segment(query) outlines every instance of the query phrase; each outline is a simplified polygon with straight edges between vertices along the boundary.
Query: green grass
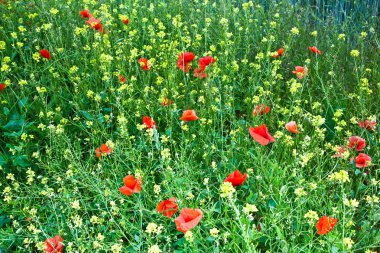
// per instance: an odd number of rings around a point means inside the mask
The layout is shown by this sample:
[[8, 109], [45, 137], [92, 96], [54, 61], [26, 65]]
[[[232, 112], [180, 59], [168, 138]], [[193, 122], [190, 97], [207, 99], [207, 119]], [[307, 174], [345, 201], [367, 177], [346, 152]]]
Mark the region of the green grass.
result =
[[[60, 234], [66, 252], [125, 252], [154, 252], [151, 247], [156, 244], [162, 252], [374, 252], [380, 250], [379, 180], [379, 126], [373, 131], [360, 128], [358, 122], [379, 117], [380, 71], [379, 20], [376, 13], [379, 1], [335, 1], [335, 8], [320, 0], [316, 9], [308, 2], [293, 5], [288, 1], [253, 1], [251, 5], [243, 1], [211, 1], [77, 0], [61, 1], [47, 0], [43, 1], [6, 1], [0, 5], [0, 82], [7, 86], [0, 94], [0, 252], [44, 252], [44, 240]], [[156, 212], [158, 202], [171, 197], [176, 197], [179, 208], [200, 208], [204, 214], [200, 223], [191, 230], [192, 238], [178, 231], [174, 222], [180, 211], [170, 218]], [[221, 197], [221, 186], [225, 178], [236, 169], [249, 176], [230, 198]], [[248, 128], [265, 124], [277, 141], [263, 147], [249, 135]], [[332, 158], [338, 146], [347, 146], [350, 136], [359, 136], [366, 140], [366, 148], [360, 152], [352, 149], [343, 158]], [[126, 175], [142, 176], [142, 192], [127, 196], [118, 192]], [[201, 79], [193, 76], [193, 70], [198, 67], [198, 59], [206, 55], [214, 57], [217, 62], [207, 67], [208, 78]], [[90, 28], [78, 13], [87, 8], [103, 24], [105, 34]], [[332, 231], [324, 235], [317, 234], [316, 223], [324, 215], [339, 219]], [[187, 74], [175, 66], [181, 52], [193, 52], [196, 56]], [[371, 166], [358, 169], [351, 160], [361, 152], [372, 158]], [[112, 153], [99, 159], [94, 150], [110, 140], [114, 145]], [[179, 119], [187, 108], [195, 110], [199, 120], [184, 123]], [[270, 113], [254, 117], [251, 112], [260, 103], [270, 106]], [[154, 131], [141, 127], [143, 116], [150, 116], [158, 125]], [[345, 183], [330, 180], [331, 176], [340, 171], [347, 171], [350, 181]], [[296, 66], [307, 66], [309, 74], [299, 80], [292, 72]], [[288, 121], [296, 121], [301, 134], [290, 134], [284, 127]], [[146, 57], [152, 66], [149, 71], [143, 71], [137, 60]], [[242, 211], [246, 204], [256, 205], [258, 211], [248, 215]], [[38, 59], [41, 49], [50, 50], [52, 60]], [[162, 228], [156, 233], [147, 233], [147, 225], [153, 223]], [[308, 50], [308, 46], [317, 46], [323, 55], [315, 55]], [[285, 48], [284, 55], [276, 59], [271, 56], [281, 47]], [[170, 107], [160, 105], [164, 97], [175, 101]], [[346, 202], [353, 198], [360, 202], [356, 208]], [[121, 22], [120, 15], [130, 18], [127, 26]], [[316, 218], [304, 217], [311, 210], [316, 212]], [[118, 74], [126, 77], [125, 85], [119, 81]], [[218, 235], [212, 236], [210, 229], [219, 229]], [[358, 50], [358, 57], [351, 56], [352, 50]], [[346, 3], [346, 17], [340, 12]]]

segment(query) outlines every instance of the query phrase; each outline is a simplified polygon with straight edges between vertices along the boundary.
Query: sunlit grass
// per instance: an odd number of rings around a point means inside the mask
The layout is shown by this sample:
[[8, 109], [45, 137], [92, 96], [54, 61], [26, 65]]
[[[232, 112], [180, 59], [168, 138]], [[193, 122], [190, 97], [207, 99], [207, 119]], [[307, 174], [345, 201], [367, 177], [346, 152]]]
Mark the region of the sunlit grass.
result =
[[[50, 0], [46, 1], [0, 1], [0, 142], [0, 252], [49, 252], [49, 242], [69, 252], [373, 252], [380, 251], [379, 180], [379, 135], [376, 119], [379, 115], [380, 74], [378, 1], [337, 1], [332, 5], [320, 0], [294, 4], [290, 1], [131, 1]], [[174, 213], [169, 217], [161, 209], [167, 206]], [[157, 208], [164, 199], [165, 205]]]

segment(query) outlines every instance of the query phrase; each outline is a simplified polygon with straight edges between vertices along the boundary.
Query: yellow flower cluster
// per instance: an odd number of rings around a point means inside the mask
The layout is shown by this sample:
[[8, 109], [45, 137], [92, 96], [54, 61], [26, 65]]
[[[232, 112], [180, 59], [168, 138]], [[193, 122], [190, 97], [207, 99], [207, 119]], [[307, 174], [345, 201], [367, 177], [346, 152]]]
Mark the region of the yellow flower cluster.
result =
[[223, 182], [220, 188], [220, 192], [222, 193], [219, 195], [223, 198], [227, 198], [231, 199], [236, 190], [235, 189], [232, 184], [233, 183], [227, 182]]
[[351, 50], [350, 55], [353, 57], [358, 57], [360, 54], [361, 53], [357, 50]]
[[335, 181], [341, 183], [350, 182], [350, 179], [347, 171], [343, 170], [338, 171], [340, 172], [335, 172], [329, 175], [328, 178], [331, 181]]

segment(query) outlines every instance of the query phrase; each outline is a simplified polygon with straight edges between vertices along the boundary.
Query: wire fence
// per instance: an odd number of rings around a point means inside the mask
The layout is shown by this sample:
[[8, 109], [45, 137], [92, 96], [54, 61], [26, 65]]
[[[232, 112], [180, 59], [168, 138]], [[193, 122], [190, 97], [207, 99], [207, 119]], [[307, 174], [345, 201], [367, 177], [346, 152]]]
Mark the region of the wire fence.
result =
[[360, 18], [368, 18], [380, 15], [380, 9], [379, 0], [321, 0], [308, 0], [310, 1], [301, 0], [300, 3], [306, 4], [310, 4], [315, 11], [316, 16], [320, 19], [324, 19], [328, 16], [334, 16], [337, 22], [344, 22], [349, 16], [353, 19]]
[[[324, 21], [333, 19], [337, 24], [342, 23], [348, 19], [353, 20], [367, 20], [372, 19], [375, 17], [379, 18], [380, 22], [380, 0], [259, 0], [260, 4], [266, 8], [270, 8], [270, 5], [282, 3], [290, 4], [297, 8], [294, 9], [308, 10], [307, 11], [306, 15], [311, 15], [315, 20]], [[249, 0], [243, 0], [244, 2]]]
[[289, 0], [293, 5], [308, 6], [312, 8], [315, 16], [319, 19], [322, 20], [333, 17], [335, 18], [336, 22], [340, 23], [344, 21], [348, 18], [355, 19], [368, 19], [374, 17], [380, 17], [380, 0]]

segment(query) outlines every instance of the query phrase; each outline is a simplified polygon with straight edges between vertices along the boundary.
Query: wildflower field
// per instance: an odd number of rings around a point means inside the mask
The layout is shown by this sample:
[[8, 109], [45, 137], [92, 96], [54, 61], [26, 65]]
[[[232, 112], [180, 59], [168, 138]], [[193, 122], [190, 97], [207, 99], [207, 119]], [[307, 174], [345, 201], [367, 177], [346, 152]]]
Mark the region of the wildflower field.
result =
[[[40, 0], [0, 0], [0, 252], [117, 252], [180, 253], [241, 252], [245, 253], [354, 252], [376, 253], [380, 251], [380, 206], [379, 127], [376, 122], [380, 111], [380, 47], [378, 1], [309, 1], [209, 0]], [[320, 2], [334, 2], [331, 8]]]

